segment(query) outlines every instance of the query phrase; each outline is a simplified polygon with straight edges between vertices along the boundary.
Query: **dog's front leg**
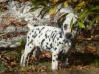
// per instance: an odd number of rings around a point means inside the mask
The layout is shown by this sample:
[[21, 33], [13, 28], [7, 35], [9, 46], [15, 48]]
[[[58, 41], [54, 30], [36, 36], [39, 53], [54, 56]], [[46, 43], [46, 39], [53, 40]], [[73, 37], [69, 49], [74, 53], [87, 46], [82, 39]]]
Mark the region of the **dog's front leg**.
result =
[[62, 57], [61, 61], [62, 60], [61, 66], [60, 64], [61, 68], [65, 68], [68, 67], [69, 63], [68, 62], [68, 55], [64, 54], [63, 53], [61, 59]]
[[52, 70], [57, 70], [58, 68], [58, 54], [60, 53], [54, 53], [56, 52], [55, 50], [52, 54]]

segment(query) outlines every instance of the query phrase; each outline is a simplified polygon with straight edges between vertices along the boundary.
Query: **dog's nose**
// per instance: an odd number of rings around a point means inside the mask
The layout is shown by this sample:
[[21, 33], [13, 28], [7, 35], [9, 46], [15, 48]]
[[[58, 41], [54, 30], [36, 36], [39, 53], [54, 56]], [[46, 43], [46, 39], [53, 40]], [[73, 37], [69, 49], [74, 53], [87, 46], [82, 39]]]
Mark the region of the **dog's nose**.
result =
[[68, 39], [71, 39], [72, 38], [72, 34], [70, 33], [68, 33], [64, 36]]

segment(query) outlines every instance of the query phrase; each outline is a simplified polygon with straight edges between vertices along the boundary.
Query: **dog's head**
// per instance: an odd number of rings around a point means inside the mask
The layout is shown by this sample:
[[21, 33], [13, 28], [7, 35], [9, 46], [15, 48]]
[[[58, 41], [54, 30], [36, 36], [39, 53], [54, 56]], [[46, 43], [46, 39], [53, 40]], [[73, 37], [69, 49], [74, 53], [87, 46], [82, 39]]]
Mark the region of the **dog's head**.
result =
[[[76, 33], [77, 29], [77, 15], [76, 15], [73, 13], [68, 13], [68, 14], [62, 17], [62, 20], [61, 17], [58, 21], [59, 27], [61, 28], [64, 35], [67, 39], [69, 39], [73, 38]], [[73, 27], [71, 28], [70, 24], [71, 22], [72, 20]], [[61, 23], [60, 21], [61, 19]]]

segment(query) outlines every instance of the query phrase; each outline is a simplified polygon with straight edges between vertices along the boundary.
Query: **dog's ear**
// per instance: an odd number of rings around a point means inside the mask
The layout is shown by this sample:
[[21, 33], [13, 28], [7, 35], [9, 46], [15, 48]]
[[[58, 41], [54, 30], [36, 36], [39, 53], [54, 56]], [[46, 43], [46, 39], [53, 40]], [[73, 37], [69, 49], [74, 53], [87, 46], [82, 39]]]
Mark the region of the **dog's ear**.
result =
[[68, 13], [63, 15], [58, 19], [57, 23], [58, 22], [59, 29], [60, 28], [62, 28], [63, 24], [64, 20], [65, 22], [66, 16]]

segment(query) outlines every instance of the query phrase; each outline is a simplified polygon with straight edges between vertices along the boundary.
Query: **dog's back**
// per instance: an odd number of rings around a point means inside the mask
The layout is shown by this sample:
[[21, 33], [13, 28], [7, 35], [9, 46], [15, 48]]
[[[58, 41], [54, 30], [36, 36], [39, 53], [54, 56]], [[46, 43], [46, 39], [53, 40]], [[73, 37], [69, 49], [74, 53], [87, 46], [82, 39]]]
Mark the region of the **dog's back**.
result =
[[39, 47], [42, 49], [47, 49], [45, 50], [50, 51], [49, 49], [51, 49], [53, 45], [52, 43], [56, 43], [54, 42], [57, 38], [58, 41], [60, 37], [62, 38], [63, 37], [61, 33], [61, 29], [59, 28], [47, 26], [36, 26], [38, 27], [33, 27], [29, 32], [27, 36], [29, 36], [27, 38], [27, 42], [30, 43], [29, 41], [33, 41], [34, 46]]

